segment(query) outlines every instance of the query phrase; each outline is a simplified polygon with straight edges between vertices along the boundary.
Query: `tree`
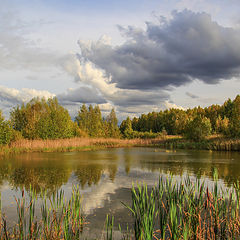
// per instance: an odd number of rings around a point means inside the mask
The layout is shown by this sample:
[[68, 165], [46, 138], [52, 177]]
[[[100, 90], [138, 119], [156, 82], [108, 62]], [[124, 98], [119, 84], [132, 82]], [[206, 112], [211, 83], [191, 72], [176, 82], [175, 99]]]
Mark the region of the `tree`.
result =
[[222, 119], [220, 115], [219, 115], [216, 121], [215, 128], [215, 129], [217, 133], [221, 133], [225, 135], [229, 135], [229, 120], [225, 115], [223, 119]]
[[57, 98], [53, 98], [55, 99], [49, 99], [47, 103], [46, 110], [42, 115], [41, 115], [36, 127], [37, 131], [37, 135], [42, 139], [52, 139], [65, 138], [69, 138], [74, 136], [73, 133], [74, 125], [68, 112], [68, 111], [58, 104]]
[[108, 137], [119, 138], [120, 136], [120, 131], [118, 125], [118, 120], [116, 116], [115, 110], [113, 108], [110, 113], [107, 117], [106, 121], [107, 123]]
[[101, 111], [98, 105], [96, 105], [93, 109], [93, 113], [91, 114], [90, 112], [90, 120], [91, 124], [90, 128], [91, 132], [90, 131], [90, 136], [95, 137], [104, 137], [103, 123], [102, 114], [101, 116]]
[[68, 111], [59, 105], [57, 98], [49, 99], [47, 101], [44, 99], [35, 98], [28, 102], [25, 106], [24, 103], [21, 107], [14, 108], [10, 116], [11, 121], [14, 130], [20, 131], [25, 138], [32, 139], [49, 139], [66, 138], [73, 137], [74, 131], [74, 125], [68, 112]]
[[78, 111], [78, 115], [76, 116], [75, 121], [78, 125], [80, 129], [81, 129], [87, 133], [88, 131], [88, 110], [85, 104], [83, 104], [80, 109], [80, 111]]
[[10, 143], [10, 142], [12, 139], [13, 135], [13, 131], [12, 129], [9, 121], [5, 121], [2, 115], [2, 113], [0, 110], [0, 144], [6, 144]]
[[132, 123], [129, 117], [127, 117], [127, 119], [123, 121], [122, 122], [120, 126], [120, 130], [124, 137], [129, 139], [133, 137], [133, 134]]
[[139, 131], [138, 122], [139, 119], [135, 117], [132, 119], [132, 129], [135, 131]]
[[230, 134], [233, 137], [240, 137], [240, 95], [237, 95], [232, 104], [231, 114], [229, 126]]
[[86, 132], [89, 136], [94, 137], [105, 137], [103, 120], [102, 118], [100, 109], [98, 105], [97, 105], [94, 107], [91, 105], [90, 104], [88, 110], [84, 103], [81, 107], [79, 112], [75, 119], [80, 129], [81, 129]]
[[211, 123], [209, 119], [205, 117], [202, 117], [199, 115], [194, 118], [194, 119], [189, 121], [186, 127], [185, 132], [185, 136], [189, 139], [196, 141], [200, 141], [205, 139], [206, 137], [210, 135], [212, 130], [211, 125]]

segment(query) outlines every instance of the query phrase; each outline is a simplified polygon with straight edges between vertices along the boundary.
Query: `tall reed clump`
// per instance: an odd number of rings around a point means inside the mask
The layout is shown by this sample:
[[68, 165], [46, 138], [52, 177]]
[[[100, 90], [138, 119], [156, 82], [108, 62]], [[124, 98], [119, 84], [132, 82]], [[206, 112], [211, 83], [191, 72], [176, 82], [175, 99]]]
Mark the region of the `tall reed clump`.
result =
[[183, 179], [179, 182], [170, 177], [165, 180], [161, 177], [157, 186], [148, 191], [147, 185], [132, 187], [132, 206], [127, 208], [131, 210], [134, 220], [134, 231], [135, 239], [143, 239], [147, 240], [156, 239], [185, 239], [239, 239], [240, 233], [240, 218], [239, 216], [240, 192], [239, 184], [235, 184], [231, 189], [225, 190], [218, 185], [217, 173], [215, 170], [213, 187], [209, 188], [199, 178], [192, 182], [189, 176]]
[[40, 239], [45, 240], [52, 240], [57, 239], [72, 240], [79, 239], [83, 230], [84, 220], [82, 213], [80, 192], [78, 187], [74, 187], [72, 192], [71, 197], [68, 201], [64, 199], [64, 193], [62, 190], [55, 193], [48, 199], [46, 193], [42, 193], [41, 196], [43, 200], [41, 206], [41, 213], [39, 217], [35, 216], [37, 197], [35, 191], [31, 190], [29, 196], [29, 200], [28, 202], [23, 189], [21, 198], [16, 198], [17, 208], [17, 224], [11, 229], [7, 227], [7, 222], [3, 214], [1, 215], [0, 234], [0, 238], [4, 240], [13, 240], [17, 239], [26, 240]]

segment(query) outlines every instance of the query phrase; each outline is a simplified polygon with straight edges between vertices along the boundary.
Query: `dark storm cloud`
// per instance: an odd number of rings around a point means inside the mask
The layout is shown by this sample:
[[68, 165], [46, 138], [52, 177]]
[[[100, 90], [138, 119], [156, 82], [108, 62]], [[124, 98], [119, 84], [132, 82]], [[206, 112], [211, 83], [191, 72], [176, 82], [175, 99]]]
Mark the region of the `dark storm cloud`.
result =
[[103, 41], [99, 41], [88, 46], [80, 41], [81, 52], [79, 58], [91, 61], [98, 67], [106, 71], [107, 76], [111, 76], [111, 82], [116, 83], [118, 88], [127, 89], [136, 89], [143, 90], [147, 89], [166, 88], [170, 86], [180, 86], [197, 79], [209, 84], [215, 84], [224, 79], [229, 79], [240, 74], [240, 32], [236, 29], [223, 27], [212, 20], [210, 15], [203, 13], [196, 13], [186, 10], [179, 12], [173, 12], [172, 17], [169, 21], [163, 20], [157, 24], [153, 23], [146, 23], [146, 30], [131, 27], [125, 28], [119, 27], [120, 31], [127, 39], [125, 43], [119, 46], [114, 47]]
[[137, 107], [143, 105], [158, 105], [163, 102], [169, 99], [170, 98], [169, 94], [166, 93], [162, 91], [154, 92], [147, 92], [135, 90], [129, 91], [125, 90], [127, 91], [121, 91], [117, 92], [112, 96], [109, 98], [116, 106], [129, 107], [129, 106], [133, 107]]
[[64, 93], [57, 95], [57, 97], [61, 103], [67, 105], [71, 105], [81, 103], [94, 103], [99, 104], [106, 103], [106, 100], [102, 98], [99, 94], [96, 89], [88, 87], [79, 87], [81, 88], [74, 89], [70, 89], [65, 93]]

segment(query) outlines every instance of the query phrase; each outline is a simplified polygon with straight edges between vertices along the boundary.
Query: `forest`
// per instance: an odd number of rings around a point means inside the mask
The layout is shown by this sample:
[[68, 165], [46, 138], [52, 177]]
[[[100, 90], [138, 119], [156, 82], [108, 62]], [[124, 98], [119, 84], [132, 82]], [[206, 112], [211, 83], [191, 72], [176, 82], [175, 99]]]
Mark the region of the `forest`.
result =
[[9, 120], [5, 120], [1, 113], [0, 116], [0, 144], [8, 144], [13, 141], [21, 139], [58, 139], [78, 137], [107, 138], [124, 138], [128, 139], [141, 138], [155, 138], [170, 135], [179, 135], [194, 141], [200, 141], [211, 135], [216, 134], [230, 138], [240, 138], [240, 94], [233, 100], [229, 99], [222, 105], [212, 105], [206, 108], [196, 107], [191, 109], [183, 110], [173, 108], [158, 112], [152, 112], [147, 114], [143, 114], [137, 118], [130, 119], [129, 116], [119, 124], [116, 114], [114, 109], [104, 118], [98, 105], [92, 106], [81, 105], [76, 117], [72, 120], [67, 110], [59, 104], [57, 98], [44, 99], [34, 98], [30, 102], [15, 107], [11, 110]]

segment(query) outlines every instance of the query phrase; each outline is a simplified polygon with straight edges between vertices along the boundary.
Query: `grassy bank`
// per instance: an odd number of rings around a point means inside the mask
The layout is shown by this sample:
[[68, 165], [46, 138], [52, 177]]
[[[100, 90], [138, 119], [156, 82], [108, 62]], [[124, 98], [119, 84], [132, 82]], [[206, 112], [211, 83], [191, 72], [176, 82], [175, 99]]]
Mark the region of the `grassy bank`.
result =
[[212, 136], [204, 140], [197, 142], [188, 140], [179, 136], [166, 136], [153, 139], [126, 139], [104, 138], [72, 138], [68, 139], [46, 140], [30, 140], [24, 139], [15, 141], [8, 145], [2, 145], [0, 149], [0, 155], [9, 154], [29, 152], [61, 152], [82, 151], [86, 151], [103, 149], [107, 148], [130, 147], [154, 147], [176, 149], [194, 149], [205, 150], [228, 151], [240, 151], [240, 139], [230, 139], [219, 136]]
[[221, 136], [212, 136], [200, 141], [194, 141], [188, 140], [184, 138], [171, 138], [161, 139], [157, 142], [155, 143], [160, 147], [164, 148], [183, 149], [189, 149], [204, 150], [225, 151], [240, 151], [240, 139], [235, 139], [225, 138]]
[[[132, 205], [128, 206], [123, 203], [132, 215], [133, 219], [133, 224], [128, 224], [129, 228], [124, 230], [119, 227], [118, 223], [114, 224], [114, 217], [107, 216], [104, 231], [95, 239], [102, 239], [111, 240], [115, 238], [115, 233], [120, 231], [122, 239], [150, 240], [154, 239], [158, 240], [201, 239], [239, 239], [240, 225], [240, 189], [238, 184], [233, 185], [231, 189], [224, 189], [218, 184], [217, 173], [214, 171], [214, 181], [210, 186], [206, 185], [203, 181], [197, 178], [195, 180], [187, 176], [178, 181], [171, 176], [166, 179], [160, 178], [158, 183], [155, 187], [150, 188], [146, 185], [141, 185], [133, 186], [131, 191]], [[16, 200], [16, 207], [17, 215], [16, 224], [10, 228], [3, 211], [0, 212], [0, 237], [5, 240], [9, 239], [13, 240], [18, 239], [30, 240], [35, 239], [62, 239], [66, 240], [79, 239], [83, 238], [88, 240], [88, 236], [83, 235], [87, 222], [82, 211], [80, 190], [74, 187], [70, 200], [65, 200], [64, 191], [59, 191], [49, 197], [44, 194], [40, 194], [42, 204], [40, 204], [40, 216], [36, 216], [36, 202], [39, 197], [31, 190], [27, 198], [22, 191], [22, 197]]]
[[97, 150], [99, 149], [123, 147], [146, 146], [155, 144], [156, 140], [152, 139], [133, 139], [129, 140], [125, 139], [103, 138], [72, 138], [68, 139], [46, 140], [29, 140], [25, 139], [16, 141], [8, 145], [3, 145], [0, 150], [0, 154], [5, 154], [31, 152], [61, 152], [82, 151]]

